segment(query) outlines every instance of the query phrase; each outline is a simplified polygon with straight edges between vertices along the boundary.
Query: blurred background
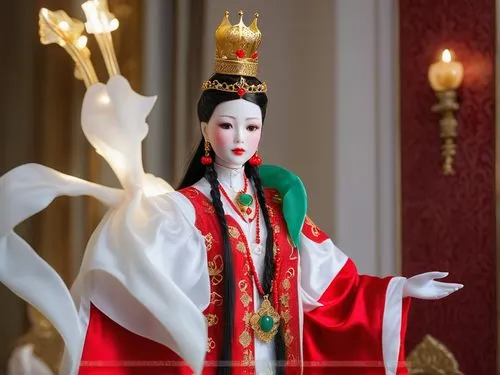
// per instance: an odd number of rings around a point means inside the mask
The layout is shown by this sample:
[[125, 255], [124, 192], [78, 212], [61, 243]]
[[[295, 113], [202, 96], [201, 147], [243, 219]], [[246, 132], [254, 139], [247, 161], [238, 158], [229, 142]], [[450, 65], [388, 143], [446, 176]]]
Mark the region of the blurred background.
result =
[[[122, 74], [129, 79], [134, 89], [145, 95], [159, 95], [149, 119], [150, 131], [144, 145], [145, 170], [177, 185], [201, 136], [195, 110], [201, 83], [213, 73], [214, 32], [228, 9], [232, 23], [238, 22], [238, 11], [243, 9], [247, 25], [258, 11], [263, 40], [260, 50], [259, 77], [268, 83], [269, 106], [260, 150], [265, 163], [282, 165], [301, 176], [309, 195], [309, 214], [356, 263], [360, 272], [380, 276], [398, 274], [409, 276], [429, 270], [450, 271], [450, 280], [465, 283], [465, 289], [443, 301], [412, 301], [406, 348], [416, 363], [429, 362], [424, 373], [484, 375], [499, 374], [498, 257], [496, 211], [499, 199], [497, 136], [497, 13], [500, 9], [495, 0], [236, 0], [109, 0], [110, 11], [120, 20], [120, 28], [112, 34]], [[79, 121], [85, 85], [74, 77], [74, 63], [62, 48], [41, 45], [38, 33], [39, 8], [60, 9], [83, 21], [82, 0], [25, 0], [3, 2], [1, 16], [3, 53], [0, 62], [0, 175], [23, 163], [38, 162], [68, 174], [116, 187], [117, 183], [108, 166], [95, 156], [84, 138]], [[61, 275], [69, 286], [75, 278], [87, 240], [102, 213], [101, 208], [87, 198], [59, 198], [45, 211], [23, 223], [16, 229]], [[441, 116], [430, 109], [438, 100], [428, 80], [428, 69], [447, 47], [464, 66], [463, 82], [457, 90], [459, 107], [455, 114], [458, 124], [453, 176], [443, 173], [439, 121]], [[32, 326], [41, 320], [16, 296], [0, 284], [0, 375], [5, 371], [9, 356], [20, 343], [40, 339]], [[106, 70], [95, 41], [89, 38], [93, 61], [101, 82], [107, 82]]]

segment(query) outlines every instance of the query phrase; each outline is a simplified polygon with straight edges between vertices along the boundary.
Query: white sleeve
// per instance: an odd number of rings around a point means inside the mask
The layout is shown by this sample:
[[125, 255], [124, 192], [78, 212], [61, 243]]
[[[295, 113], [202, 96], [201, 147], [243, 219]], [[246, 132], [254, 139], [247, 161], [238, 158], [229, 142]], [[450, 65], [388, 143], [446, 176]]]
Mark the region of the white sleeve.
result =
[[134, 333], [162, 344], [174, 351], [197, 371], [202, 367], [206, 350], [207, 328], [202, 310], [210, 303], [210, 288], [205, 247], [203, 238], [186, 218], [179, 206], [169, 195], [150, 197], [138, 195], [116, 209], [110, 210], [94, 233], [88, 245], [79, 275], [72, 290], [85, 325], [89, 303], [93, 304], [114, 321]]
[[301, 232], [300, 241], [300, 261], [301, 279], [300, 290], [304, 311], [310, 311], [317, 307], [322, 306], [318, 301], [323, 294], [334, 279], [347, 262], [348, 258], [341, 250], [336, 247], [329, 238], [320, 243], [314, 242]]
[[[208, 272], [205, 242], [203, 237], [194, 224], [194, 209], [188, 200], [184, 201], [176, 199], [175, 195], [180, 193], [173, 193], [162, 197], [164, 201], [165, 217], [160, 230], [163, 237], [163, 246], [157, 246], [150, 249], [146, 254], [150, 261], [160, 273], [170, 277], [175, 283], [202, 312], [210, 303], [210, 284]], [[190, 212], [192, 208], [193, 217], [186, 217]]]

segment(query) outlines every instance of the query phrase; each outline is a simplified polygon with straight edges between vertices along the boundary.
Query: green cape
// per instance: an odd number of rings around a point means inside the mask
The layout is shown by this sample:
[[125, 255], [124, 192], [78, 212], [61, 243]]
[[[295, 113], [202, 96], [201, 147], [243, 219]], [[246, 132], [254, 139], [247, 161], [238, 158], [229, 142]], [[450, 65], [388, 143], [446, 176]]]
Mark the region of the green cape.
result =
[[307, 211], [307, 196], [305, 188], [300, 178], [291, 172], [281, 167], [273, 165], [261, 165], [259, 169], [260, 176], [264, 187], [271, 188], [275, 188], [281, 195], [283, 202], [283, 214], [288, 228], [288, 232], [293, 243], [298, 249], [300, 235]]

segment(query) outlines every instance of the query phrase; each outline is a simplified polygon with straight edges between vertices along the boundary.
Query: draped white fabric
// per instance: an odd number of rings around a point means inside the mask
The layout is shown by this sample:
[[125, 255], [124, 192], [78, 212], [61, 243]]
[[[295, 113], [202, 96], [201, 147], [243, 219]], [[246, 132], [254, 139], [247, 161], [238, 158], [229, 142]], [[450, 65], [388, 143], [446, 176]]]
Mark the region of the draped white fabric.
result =
[[[62, 337], [70, 353], [78, 353], [81, 344], [82, 330], [77, 318], [77, 313], [69, 292], [59, 275], [21, 238], [13, 232], [14, 226], [48, 206], [55, 197], [62, 195], [92, 195], [108, 204], [116, 203], [120, 198], [119, 191], [95, 185], [73, 177], [62, 174], [40, 165], [28, 164], [14, 169], [0, 178], [0, 253], [0, 280], [15, 293], [42, 312], [54, 325]], [[72, 363], [76, 363], [77, 359], [74, 355], [71, 357]]]
[[[40, 165], [30, 164], [16, 168], [0, 178], [0, 281], [46, 316], [61, 335], [66, 344], [65, 373], [76, 374], [80, 360], [85, 328], [82, 324], [88, 317], [89, 302], [93, 303], [112, 319], [131, 331], [166, 345], [181, 356], [199, 374], [203, 365], [207, 339], [207, 328], [202, 311], [208, 304], [208, 273], [201, 240], [185, 232], [186, 225], [174, 202], [163, 194], [174, 191], [167, 183], [142, 172], [141, 143], [148, 131], [145, 120], [155, 99], [143, 97], [134, 92], [123, 77], [115, 76], [105, 85], [99, 83], [90, 87], [85, 96], [82, 113], [82, 127], [88, 139], [111, 166], [125, 190], [111, 189], [63, 174]], [[107, 205], [109, 210], [89, 241], [81, 268], [72, 290], [73, 297], [59, 276], [29, 245], [12, 231], [17, 224], [47, 207], [53, 199], [62, 195], [91, 195]], [[186, 255], [190, 248], [196, 251], [197, 260]], [[152, 319], [137, 319], [137, 313], [148, 314]], [[113, 304], [107, 302], [113, 292]]]

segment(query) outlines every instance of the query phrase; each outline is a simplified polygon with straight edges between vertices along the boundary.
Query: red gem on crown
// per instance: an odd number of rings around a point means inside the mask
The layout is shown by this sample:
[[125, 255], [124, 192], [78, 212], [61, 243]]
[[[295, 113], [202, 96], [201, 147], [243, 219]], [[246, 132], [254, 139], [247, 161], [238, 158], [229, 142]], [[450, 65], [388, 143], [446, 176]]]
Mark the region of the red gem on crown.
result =
[[246, 94], [246, 90], [242, 88], [239, 88], [237, 92], [237, 94], [241, 97], [245, 95]]
[[237, 49], [235, 53], [238, 58], [244, 58], [246, 54], [244, 50], [242, 49]]
[[258, 52], [256, 51], [254, 51], [251, 56], [252, 59], [256, 60], [258, 57]]

